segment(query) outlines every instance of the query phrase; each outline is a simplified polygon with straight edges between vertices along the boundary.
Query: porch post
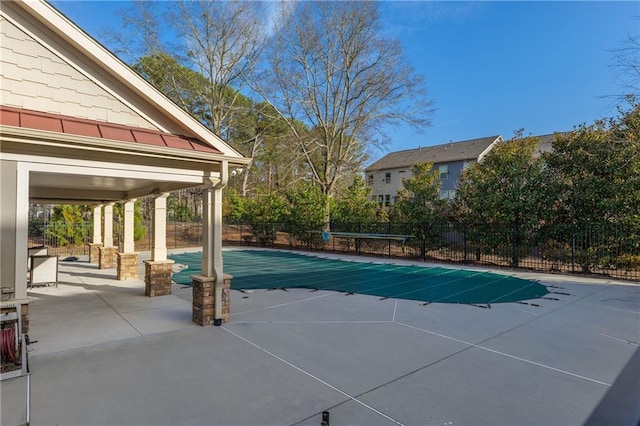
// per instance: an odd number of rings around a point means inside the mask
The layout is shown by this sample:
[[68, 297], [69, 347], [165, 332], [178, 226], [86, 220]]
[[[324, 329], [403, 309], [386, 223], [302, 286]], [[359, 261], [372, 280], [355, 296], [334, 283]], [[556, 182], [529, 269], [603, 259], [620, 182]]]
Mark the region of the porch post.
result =
[[230, 285], [232, 277], [223, 273], [222, 242], [222, 191], [228, 181], [228, 161], [223, 161], [221, 165], [220, 179], [215, 183], [211, 182], [203, 188], [203, 246], [202, 275], [192, 275], [193, 285], [193, 321], [202, 326], [214, 324], [219, 326], [224, 322], [228, 322], [230, 318]]
[[166, 233], [166, 209], [168, 192], [155, 197], [152, 224], [152, 236], [151, 261], [145, 261], [145, 294], [148, 296], [155, 296], [170, 295], [172, 292], [172, 266], [175, 261], [167, 260]]
[[104, 208], [104, 247], [113, 247], [113, 203], [108, 203]]
[[89, 263], [99, 263], [99, 248], [103, 246], [102, 241], [102, 205], [98, 205], [93, 207], [93, 236], [92, 243], [89, 244]]
[[138, 279], [138, 263], [139, 255], [135, 252], [134, 239], [134, 216], [135, 198], [124, 203], [124, 232], [123, 252], [117, 254], [117, 280]]
[[152, 237], [151, 260], [156, 261], [163, 261], [167, 259], [166, 236], [166, 209], [168, 193], [164, 193], [154, 198], [154, 205], [152, 225]]
[[134, 241], [134, 211], [135, 199], [128, 201], [124, 203], [124, 236], [123, 253], [131, 253], [135, 252]]
[[2, 300], [16, 300], [22, 305], [23, 319], [22, 333], [27, 333], [29, 325], [27, 291], [27, 273], [28, 251], [27, 247], [28, 235], [29, 187], [29, 170], [17, 161], [0, 160], [0, 227], [2, 231], [0, 239], [0, 281], [2, 289]]
[[204, 277], [215, 277], [214, 264], [214, 255], [216, 251], [214, 233], [215, 233], [214, 214], [214, 191], [213, 187], [205, 187], [203, 190], [203, 212], [202, 216], [203, 224], [203, 233], [202, 237], [203, 251], [201, 270]]
[[116, 261], [117, 247], [113, 247], [113, 207], [114, 203], [109, 203], [104, 208], [104, 243], [102, 247], [99, 247], [99, 269], [111, 269], [116, 268]]

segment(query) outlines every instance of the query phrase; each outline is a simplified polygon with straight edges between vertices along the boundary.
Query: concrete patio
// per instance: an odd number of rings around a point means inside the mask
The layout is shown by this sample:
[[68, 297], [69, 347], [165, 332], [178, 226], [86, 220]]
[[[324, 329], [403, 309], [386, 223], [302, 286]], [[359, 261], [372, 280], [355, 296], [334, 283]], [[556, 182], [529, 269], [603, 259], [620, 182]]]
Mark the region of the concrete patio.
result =
[[[31, 373], [31, 425], [320, 425], [322, 411], [329, 410], [331, 425], [520, 424], [583, 425], [640, 345], [640, 287], [636, 283], [568, 276], [516, 273], [520, 277], [540, 280], [554, 292], [529, 304], [497, 304], [486, 310], [476, 306], [435, 303], [425, 306], [413, 301], [300, 289], [246, 292], [232, 291], [232, 320], [221, 327], [199, 327], [191, 322], [191, 288], [174, 285], [173, 295], [153, 298], [145, 297], [143, 280], [116, 281], [114, 270], [100, 270], [83, 258], [73, 262], [60, 261], [59, 286], [30, 289], [30, 336], [29, 357]], [[25, 422], [25, 378], [2, 381], [2, 425], [15, 425]]]

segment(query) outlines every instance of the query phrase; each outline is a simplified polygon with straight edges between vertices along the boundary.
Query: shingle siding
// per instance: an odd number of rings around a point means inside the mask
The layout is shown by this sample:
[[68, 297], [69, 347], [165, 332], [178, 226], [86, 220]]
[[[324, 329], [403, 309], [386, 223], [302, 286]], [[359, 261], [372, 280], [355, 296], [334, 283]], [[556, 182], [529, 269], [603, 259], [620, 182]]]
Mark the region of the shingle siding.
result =
[[0, 47], [0, 55], [2, 59], [0, 97], [3, 105], [93, 120], [104, 121], [108, 120], [114, 123], [154, 130], [158, 129], [122, 102], [92, 81], [75, 68], [14, 24], [3, 17], [0, 17], [0, 35], [3, 41]]

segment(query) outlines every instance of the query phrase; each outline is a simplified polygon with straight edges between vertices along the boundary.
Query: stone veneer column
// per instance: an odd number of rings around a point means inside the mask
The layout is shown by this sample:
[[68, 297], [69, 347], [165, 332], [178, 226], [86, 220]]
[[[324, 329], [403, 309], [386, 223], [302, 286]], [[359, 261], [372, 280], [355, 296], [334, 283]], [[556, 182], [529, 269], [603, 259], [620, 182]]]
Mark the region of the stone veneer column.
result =
[[23, 334], [28, 334], [29, 332], [29, 305], [27, 304], [21, 304], [21, 316], [22, 330], [21, 330]]
[[117, 264], [117, 258], [116, 260], [117, 252], [117, 247], [99, 247], [99, 269], [112, 269], [116, 268]]
[[139, 257], [138, 253], [117, 253], [117, 279], [120, 280], [139, 279]]
[[135, 199], [124, 202], [124, 235], [123, 252], [117, 254], [117, 280], [138, 279], [138, 263], [139, 257], [134, 248], [134, 211]]
[[172, 268], [175, 261], [167, 260], [166, 235], [166, 200], [169, 194], [165, 193], [154, 198], [154, 205], [152, 225], [152, 236], [151, 261], [145, 261], [145, 294], [150, 297], [155, 296], [170, 295], [172, 292]]
[[[193, 284], [192, 289], [193, 294], [192, 311], [192, 321], [201, 326], [218, 325], [230, 322], [230, 289], [232, 276], [228, 274], [224, 274], [224, 278], [220, 294], [221, 298], [219, 301], [215, 299], [215, 277], [207, 277], [199, 275], [195, 275], [191, 276]], [[222, 315], [220, 319], [216, 320], [214, 314], [217, 303], [220, 303]]]
[[116, 257], [118, 248], [113, 246], [113, 202], [104, 206], [104, 225], [103, 246], [99, 248], [99, 269], [114, 269], [117, 265], [117, 261]]
[[99, 263], [99, 247], [103, 246], [102, 239], [102, 205], [98, 205], [93, 207], [93, 236], [92, 243], [89, 244], [89, 263]]
[[169, 260], [165, 260], [163, 261], [145, 261], [145, 295], [151, 297], [168, 295], [172, 294], [172, 268], [175, 261]]
[[101, 243], [90, 243], [89, 246], [89, 263], [99, 263], [100, 251], [99, 249], [104, 245]]

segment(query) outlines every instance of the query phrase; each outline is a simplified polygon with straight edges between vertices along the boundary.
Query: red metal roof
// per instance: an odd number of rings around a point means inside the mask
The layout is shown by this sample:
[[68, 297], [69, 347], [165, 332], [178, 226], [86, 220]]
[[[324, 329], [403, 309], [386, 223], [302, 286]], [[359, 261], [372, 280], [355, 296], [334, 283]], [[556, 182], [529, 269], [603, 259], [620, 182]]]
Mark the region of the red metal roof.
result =
[[198, 139], [185, 136], [166, 133], [139, 128], [97, 121], [47, 113], [0, 105], [0, 124], [5, 125], [83, 136], [159, 146], [203, 152], [222, 154], [222, 152], [205, 142]]

